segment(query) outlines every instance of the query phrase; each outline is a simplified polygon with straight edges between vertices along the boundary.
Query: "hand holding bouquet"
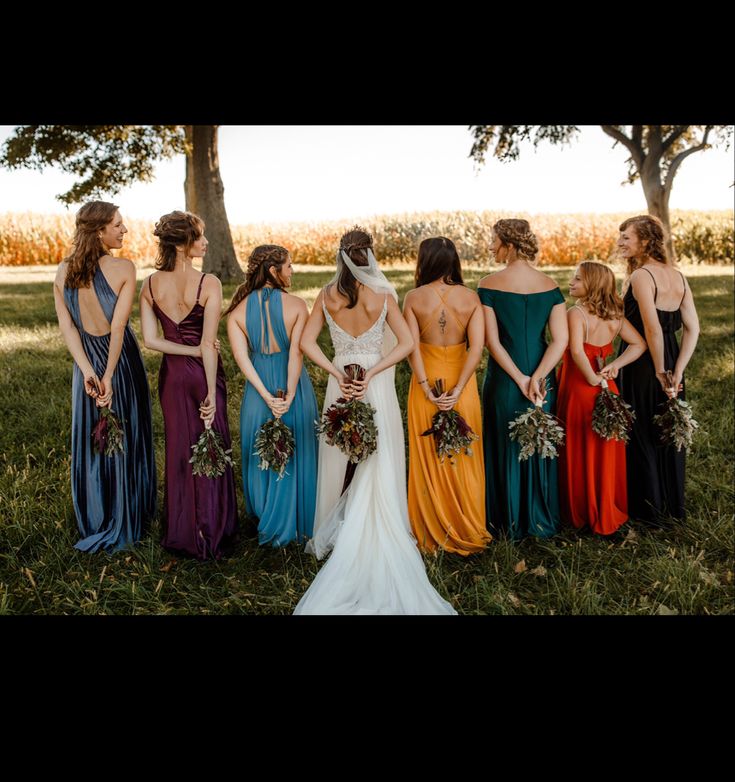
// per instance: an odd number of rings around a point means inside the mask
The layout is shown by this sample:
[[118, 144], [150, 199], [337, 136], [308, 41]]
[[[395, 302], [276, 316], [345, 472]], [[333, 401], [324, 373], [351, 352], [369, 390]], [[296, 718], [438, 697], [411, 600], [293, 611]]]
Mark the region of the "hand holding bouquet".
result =
[[[660, 438], [664, 446], [674, 445], [679, 452], [682, 448], [688, 449], [691, 445], [695, 430], [699, 428], [698, 422], [694, 419], [691, 406], [685, 401], [680, 399], [676, 396], [671, 396], [663, 405], [663, 412], [653, 417], [653, 422], [661, 429]], [[670, 388], [674, 388], [674, 380], [672, 371], [667, 371], [666, 376]]]
[[[255, 453], [259, 458], [258, 468], [262, 470], [271, 469], [278, 474], [277, 480], [281, 479], [285, 473], [286, 466], [295, 451], [295, 442], [293, 434], [280, 417], [268, 420], [259, 428], [255, 441]], [[285, 399], [285, 393], [284, 389], [278, 389], [275, 396], [279, 399]]]
[[[606, 440], [614, 439], [625, 443], [629, 441], [631, 427], [635, 419], [635, 414], [630, 405], [625, 402], [620, 395], [612, 393], [609, 389], [607, 380], [602, 376], [601, 383], [601, 389], [595, 400], [592, 417], [592, 429], [597, 435]], [[599, 373], [603, 370], [604, 363], [600, 355], [597, 359]]]
[[[450, 464], [455, 465], [454, 454], [464, 453], [472, 456], [471, 443], [479, 438], [465, 420], [455, 409], [451, 410], [441, 410], [434, 414], [431, 428], [423, 432], [421, 436], [434, 435], [435, 448], [441, 464], [449, 456]], [[436, 397], [441, 397], [445, 392], [445, 382], [443, 377], [435, 380], [432, 390]]]
[[[205, 427], [196, 443], [192, 445], [193, 455], [188, 461], [193, 464], [192, 471], [193, 475], [214, 478], [222, 476], [228, 466], [232, 467], [231, 449], [225, 449], [222, 435], [211, 427], [210, 423], [205, 419]], [[207, 400], [199, 407], [204, 412], [207, 408]]]
[[[525, 461], [537, 452], [543, 458], [556, 458], [558, 454], [557, 447], [562, 444], [564, 437], [564, 430], [558, 418], [542, 410], [543, 399], [537, 399], [534, 405], [509, 423], [509, 435], [510, 439], [518, 442], [521, 447], [518, 457], [519, 461]], [[545, 396], [548, 387], [544, 391]]]
[[[368, 458], [377, 448], [377, 430], [374, 420], [375, 409], [368, 403], [361, 400], [340, 397], [324, 413], [320, 421], [316, 423], [316, 433], [324, 436], [328, 445], [335, 445], [347, 456], [350, 463], [355, 464]], [[347, 364], [344, 372], [350, 380], [362, 381], [365, 376], [365, 369], [357, 364]]]

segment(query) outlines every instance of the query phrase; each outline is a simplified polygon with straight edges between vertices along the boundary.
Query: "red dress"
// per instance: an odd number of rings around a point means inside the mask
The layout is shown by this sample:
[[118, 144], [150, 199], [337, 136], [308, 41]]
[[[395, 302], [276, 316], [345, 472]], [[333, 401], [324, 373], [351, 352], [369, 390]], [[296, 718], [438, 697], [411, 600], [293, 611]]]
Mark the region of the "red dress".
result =
[[[595, 533], [605, 535], [613, 534], [628, 518], [625, 443], [614, 440], [605, 440], [593, 432], [591, 427], [593, 408], [601, 386], [591, 386], [575, 363], [570, 348], [566, 349], [560, 374], [556, 416], [564, 423], [566, 434], [559, 459], [560, 499], [562, 518], [578, 529], [587, 526]], [[582, 346], [594, 372], [598, 372], [597, 357], [607, 358], [613, 351], [612, 341], [602, 347], [585, 342]], [[611, 380], [607, 383], [611, 392], [619, 393], [616, 383]]]

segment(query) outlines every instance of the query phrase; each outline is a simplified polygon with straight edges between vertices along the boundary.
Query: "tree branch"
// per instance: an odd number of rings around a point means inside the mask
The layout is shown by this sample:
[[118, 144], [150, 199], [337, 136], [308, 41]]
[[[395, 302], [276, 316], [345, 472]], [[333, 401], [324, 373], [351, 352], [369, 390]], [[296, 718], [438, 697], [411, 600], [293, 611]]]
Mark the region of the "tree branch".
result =
[[704, 149], [708, 146], [707, 142], [709, 134], [714, 126], [708, 125], [706, 127], [702, 142], [696, 146], [685, 150], [678, 154], [672, 161], [669, 167], [664, 185], [665, 193], [669, 193], [673, 185], [673, 179], [678, 168], [686, 157], [696, 152]]
[[664, 153], [675, 143], [677, 139], [681, 137], [683, 134], [690, 127], [687, 125], [680, 125], [675, 127], [671, 134], [663, 142], [662, 149]]

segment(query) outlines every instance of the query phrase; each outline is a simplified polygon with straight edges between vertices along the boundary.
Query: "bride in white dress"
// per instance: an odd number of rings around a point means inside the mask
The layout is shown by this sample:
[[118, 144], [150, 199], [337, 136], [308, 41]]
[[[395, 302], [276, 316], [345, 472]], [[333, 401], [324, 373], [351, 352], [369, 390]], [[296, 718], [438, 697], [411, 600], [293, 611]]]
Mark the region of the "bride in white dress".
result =
[[[343, 235], [337, 255], [337, 273], [329, 285], [320, 292], [302, 335], [301, 349], [313, 362], [330, 373], [323, 409], [333, 404], [340, 395], [363, 398], [376, 409], [377, 449], [369, 458], [358, 464], [348, 490], [340, 497], [348, 458], [336, 447], [320, 441], [314, 536], [306, 548], [320, 559], [333, 552], [295, 608], [294, 614], [457, 614], [430, 583], [408, 521], [403, 424], [394, 384], [394, 365], [412, 352], [413, 340], [397, 304], [397, 293], [378, 267], [372, 251], [372, 236], [358, 228]], [[316, 342], [326, 319], [335, 351], [333, 362], [328, 360]], [[365, 380], [351, 384], [344, 374], [345, 364], [358, 363], [366, 369]]]

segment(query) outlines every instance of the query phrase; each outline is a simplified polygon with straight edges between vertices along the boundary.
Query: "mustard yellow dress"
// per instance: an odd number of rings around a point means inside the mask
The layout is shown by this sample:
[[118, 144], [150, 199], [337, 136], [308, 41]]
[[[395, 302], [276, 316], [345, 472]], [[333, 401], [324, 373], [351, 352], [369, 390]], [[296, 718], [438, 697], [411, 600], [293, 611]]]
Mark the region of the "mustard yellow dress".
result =
[[[432, 419], [438, 408], [427, 400], [414, 374], [410, 385], [407, 405], [409, 453], [408, 505], [410, 523], [420, 549], [425, 552], [436, 552], [438, 548], [464, 556], [483, 550], [492, 539], [485, 526], [485, 474], [483, 453], [481, 408], [476, 379], [474, 373], [463, 390], [454, 409], [461, 415], [480, 438], [471, 444], [472, 455], [458, 454], [453, 457], [454, 465], [447, 458], [440, 464], [433, 435], [422, 437], [422, 433], [431, 428]], [[437, 378], [444, 378], [447, 391], [453, 389], [459, 378], [466, 356], [466, 343], [444, 346], [419, 342], [427, 378], [432, 385]], [[444, 310], [450, 312], [461, 329], [466, 329], [436, 290]]]

